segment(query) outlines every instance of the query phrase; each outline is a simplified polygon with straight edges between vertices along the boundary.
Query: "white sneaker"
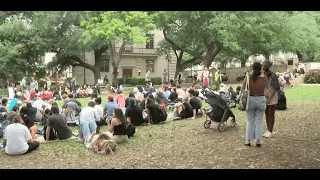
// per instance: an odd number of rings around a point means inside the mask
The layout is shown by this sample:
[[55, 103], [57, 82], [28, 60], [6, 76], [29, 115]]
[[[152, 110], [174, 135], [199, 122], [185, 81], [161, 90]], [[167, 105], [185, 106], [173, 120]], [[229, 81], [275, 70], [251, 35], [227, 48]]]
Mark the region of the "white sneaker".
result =
[[271, 132], [268, 131], [264, 133], [263, 136], [264, 137], [266, 137], [267, 134]]
[[270, 132], [268, 132], [268, 134], [264, 137], [268, 138], [272, 138], [273, 136], [274, 135]]

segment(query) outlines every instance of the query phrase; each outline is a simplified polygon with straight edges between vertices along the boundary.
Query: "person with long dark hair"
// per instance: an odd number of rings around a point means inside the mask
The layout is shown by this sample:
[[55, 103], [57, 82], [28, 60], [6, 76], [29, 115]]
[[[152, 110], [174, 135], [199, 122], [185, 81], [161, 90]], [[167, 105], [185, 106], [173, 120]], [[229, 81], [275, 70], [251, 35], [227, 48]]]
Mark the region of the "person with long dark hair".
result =
[[34, 122], [34, 118], [32, 116], [32, 112], [30, 112], [30, 108], [27, 107], [27, 106], [23, 106], [25, 107], [22, 107], [20, 111], [20, 115], [24, 123], [24, 124], [29, 130], [32, 137], [32, 140], [36, 141], [36, 137], [37, 127]]
[[111, 139], [118, 143], [121, 143], [127, 141], [126, 124], [127, 124], [123, 112], [120, 108], [116, 108], [118, 109], [114, 109], [112, 119], [111, 117], [107, 119], [107, 125], [108, 127], [106, 133]]
[[246, 136], [246, 140], [245, 145], [247, 146], [251, 146], [251, 141], [256, 140], [256, 145], [257, 147], [261, 147], [262, 131], [262, 121], [263, 117], [266, 107], [266, 98], [264, 95], [264, 91], [266, 87], [267, 81], [267, 77], [262, 73], [261, 72], [262, 65], [258, 62], [254, 62], [253, 65], [253, 71], [249, 78], [250, 79], [245, 78], [242, 85], [242, 89], [244, 89], [246, 85], [246, 82], [249, 80], [249, 87], [250, 93], [248, 109], [246, 113], [247, 115]]
[[126, 115], [127, 122], [133, 124], [134, 126], [138, 126], [146, 122], [144, 120], [143, 117], [143, 110], [139, 105], [136, 100], [137, 99], [131, 98], [129, 98], [128, 101], [128, 105], [126, 109]]
[[274, 135], [272, 134], [275, 120], [275, 114], [276, 106], [278, 102], [278, 91], [280, 90], [280, 86], [277, 75], [273, 72], [270, 71], [270, 66], [271, 68], [272, 64], [270, 61], [266, 61], [263, 63], [263, 67], [264, 73], [267, 77], [267, 89], [265, 93], [267, 98], [267, 106], [265, 111], [267, 128], [268, 130], [263, 136], [267, 138], [270, 138]]

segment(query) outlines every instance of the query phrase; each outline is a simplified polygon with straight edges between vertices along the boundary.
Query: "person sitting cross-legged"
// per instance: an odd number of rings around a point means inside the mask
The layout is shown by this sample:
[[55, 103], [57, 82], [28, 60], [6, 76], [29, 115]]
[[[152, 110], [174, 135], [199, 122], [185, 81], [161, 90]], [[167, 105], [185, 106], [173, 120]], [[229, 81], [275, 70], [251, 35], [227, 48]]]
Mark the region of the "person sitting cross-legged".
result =
[[24, 123], [21, 117], [19, 116], [14, 116], [12, 122], [13, 124], [8, 125], [5, 130], [4, 140], [3, 145], [4, 145], [5, 153], [9, 155], [20, 155], [28, 153], [38, 148], [39, 146], [39, 142], [33, 140], [31, 136], [30, 132], [27, 127], [22, 123]]
[[193, 117], [193, 107], [190, 105], [189, 100], [189, 99], [186, 95], [183, 99], [184, 102], [182, 103], [177, 103], [175, 106], [174, 116], [175, 116], [173, 120], [177, 120], [190, 118]]
[[[47, 120], [47, 124], [44, 128], [45, 132], [46, 132], [44, 137], [47, 142], [50, 140], [58, 139], [61, 140], [68, 139], [72, 136], [72, 132], [70, 128], [68, 127], [66, 117], [63, 115], [59, 114], [59, 107], [55, 106], [52, 106], [51, 109], [52, 114]], [[49, 137], [53, 135], [57, 136], [55, 137]], [[53, 134], [51, 130], [53, 130], [54, 133]]]

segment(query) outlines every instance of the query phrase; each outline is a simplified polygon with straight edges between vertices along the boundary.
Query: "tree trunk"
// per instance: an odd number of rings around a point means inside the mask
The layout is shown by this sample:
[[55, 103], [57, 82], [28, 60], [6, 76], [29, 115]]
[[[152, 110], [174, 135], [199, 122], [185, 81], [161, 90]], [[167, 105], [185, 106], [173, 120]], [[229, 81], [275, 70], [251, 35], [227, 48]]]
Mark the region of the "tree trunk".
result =
[[110, 83], [115, 83], [113, 84], [118, 85], [118, 83], [119, 83], [117, 79], [118, 75], [118, 67], [120, 63], [121, 57], [117, 55], [116, 54], [115, 49], [111, 48], [110, 51], [110, 56], [112, 68], [111, 74], [111, 78], [112, 82]]
[[241, 67], [245, 67], [247, 60], [248, 59], [240, 59], [241, 65]]
[[218, 41], [212, 42], [214, 43], [208, 43], [205, 39], [206, 54], [203, 60], [204, 64], [204, 67], [207, 67], [209, 70], [209, 68], [214, 60], [214, 59], [222, 49], [223, 45], [223, 44]]
[[121, 59], [121, 56], [125, 46], [126, 42], [122, 42], [122, 43], [117, 53], [117, 50], [116, 52], [115, 42], [109, 41], [108, 43], [110, 58], [112, 66], [112, 76], [111, 74], [112, 83], [118, 85], [117, 74], [118, 67], [120, 63]]
[[213, 55], [213, 47], [210, 47], [212, 48], [208, 48], [206, 51], [206, 54], [204, 58], [204, 67], [207, 67], [209, 70], [209, 68], [212, 63], [214, 58]]
[[303, 60], [303, 55], [298, 51], [296, 51], [297, 56], [300, 62], [301, 61]]
[[269, 53], [265, 52], [262, 53], [262, 54], [265, 58], [266, 61], [269, 61], [269, 57], [270, 57]]
[[117, 74], [117, 70], [118, 68], [116, 67], [119, 67], [113, 64], [115, 63], [112, 63], [111, 79], [111, 82], [115, 84], [116, 85], [118, 85]]
[[181, 57], [177, 57], [176, 67], [176, 71], [175, 74], [174, 79], [178, 76], [179, 72], [182, 72], [183, 71], [182, 62], [181, 64], [182, 59], [182, 55]]
[[103, 52], [94, 50], [95, 61], [93, 73], [94, 73], [94, 83], [95, 85], [100, 77], [100, 70], [101, 60], [101, 56]]

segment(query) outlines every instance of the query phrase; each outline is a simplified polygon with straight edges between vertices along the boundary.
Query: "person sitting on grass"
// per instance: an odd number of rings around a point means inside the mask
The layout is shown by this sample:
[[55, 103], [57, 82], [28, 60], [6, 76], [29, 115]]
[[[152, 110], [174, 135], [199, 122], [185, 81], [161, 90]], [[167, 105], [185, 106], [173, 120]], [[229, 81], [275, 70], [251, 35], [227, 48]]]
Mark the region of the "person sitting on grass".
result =
[[8, 112], [6, 119], [6, 120], [10, 120], [8, 121], [12, 122], [14, 116], [20, 115], [19, 114], [19, 112], [18, 111], [20, 107], [20, 105], [16, 104], [12, 109], [12, 110]]
[[119, 88], [118, 93], [116, 97], [116, 101], [118, 108], [120, 108], [123, 112], [124, 114], [125, 112], [125, 94], [124, 96], [122, 89], [121, 91]]
[[174, 119], [172, 120], [177, 120], [190, 118], [193, 117], [193, 109], [189, 102], [189, 99], [186, 95], [183, 99], [183, 103], [177, 103], [175, 107], [174, 114]]
[[26, 106], [25, 106], [21, 108], [20, 112], [20, 116], [22, 117], [24, 124], [29, 130], [31, 134], [33, 140], [35, 141], [36, 139], [37, 127], [34, 123], [34, 120], [31, 113], [29, 108]]
[[141, 107], [139, 105], [134, 98], [130, 98], [129, 100], [128, 98], [128, 107], [126, 109], [126, 115], [127, 122], [133, 124], [134, 126], [138, 126], [144, 124], [145, 122], [143, 118], [143, 111]]
[[114, 110], [115, 108], [116, 110], [117, 106], [116, 102], [114, 102], [114, 97], [110, 95], [107, 97], [108, 102], [104, 105], [104, 115], [107, 117], [112, 117], [112, 114]]
[[191, 107], [192, 105], [193, 111], [193, 117], [191, 118], [195, 119], [197, 117], [195, 116], [199, 114], [201, 110], [202, 104], [201, 100], [198, 100], [200, 99], [196, 97], [196, 93], [195, 90], [191, 89], [189, 90], [190, 100], [189, 100]]
[[4, 145], [5, 153], [9, 155], [20, 155], [28, 153], [38, 148], [39, 146], [39, 142], [33, 140], [33, 139], [27, 127], [23, 125], [24, 121], [23, 120], [20, 116], [14, 116], [12, 122], [13, 124], [8, 125], [5, 130], [4, 140], [3, 145]]
[[108, 125], [106, 133], [110, 138], [111, 139], [118, 143], [126, 142], [128, 138], [127, 136], [126, 129], [126, 120], [122, 111], [120, 108], [118, 108], [113, 111], [113, 114], [112, 119], [110, 116], [107, 120], [107, 125]]
[[97, 122], [99, 123], [100, 121], [100, 116], [96, 109], [94, 109], [95, 103], [96, 102], [90, 101], [89, 100], [88, 106], [82, 109], [82, 110], [80, 114], [80, 139], [84, 140], [83, 141], [84, 144], [85, 142], [85, 141], [89, 135], [96, 131], [97, 125], [96, 121]]
[[101, 97], [99, 97], [95, 99], [95, 103], [94, 110], [95, 108], [100, 116], [100, 123], [97, 124], [97, 126], [106, 125], [105, 117], [104, 119], [103, 116], [104, 118], [103, 113], [103, 107], [101, 105], [102, 101]]
[[[46, 132], [44, 137], [47, 143], [50, 140], [55, 140], [56, 138], [60, 140], [68, 139], [72, 136], [72, 132], [70, 128], [67, 125], [66, 117], [60, 114], [59, 113], [59, 109], [57, 106], [53, 106], [51, 107], [51, 111], [52, 115], [47, 119], [47, 124], [44, 128], [45, 133]], [[55, 137], [50, 137], [51, 135], [55, 135]], [[53, 134], [51, 130], [53, 130], [54, 133]]]

